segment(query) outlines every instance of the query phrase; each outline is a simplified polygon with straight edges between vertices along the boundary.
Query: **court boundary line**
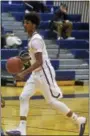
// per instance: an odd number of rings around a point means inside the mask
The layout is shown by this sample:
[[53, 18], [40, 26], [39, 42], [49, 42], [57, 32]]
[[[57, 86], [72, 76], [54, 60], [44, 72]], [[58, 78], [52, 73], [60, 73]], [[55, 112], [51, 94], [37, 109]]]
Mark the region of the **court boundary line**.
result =
[[[89, 94], [87, 93], [83, 94], [64, 94], [62, 99], [65, 98], [89, 98]], [[2, 97], [6, 100], [19, 100], [19, 96], [4, 96]], [[42, 95], [37, 95], [39, 96], [35, 95], [37, 96], [32, 96], [31, 98], [32, 100], [39, 99], [37, 100], [41, 99], [39, 100], [44, 99], [44, 96]]]

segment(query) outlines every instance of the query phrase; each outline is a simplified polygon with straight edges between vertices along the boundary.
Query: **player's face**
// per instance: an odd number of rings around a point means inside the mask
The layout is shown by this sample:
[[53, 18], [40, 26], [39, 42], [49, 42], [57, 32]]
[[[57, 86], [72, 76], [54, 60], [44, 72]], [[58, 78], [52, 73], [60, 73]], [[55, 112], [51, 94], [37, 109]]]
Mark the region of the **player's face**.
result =
[[29, 33], [33, 32], [34, 26], [35, 25], [31, 23], [33, 22], [26, 20], [24, 20], [24, 26], [25, 30]]

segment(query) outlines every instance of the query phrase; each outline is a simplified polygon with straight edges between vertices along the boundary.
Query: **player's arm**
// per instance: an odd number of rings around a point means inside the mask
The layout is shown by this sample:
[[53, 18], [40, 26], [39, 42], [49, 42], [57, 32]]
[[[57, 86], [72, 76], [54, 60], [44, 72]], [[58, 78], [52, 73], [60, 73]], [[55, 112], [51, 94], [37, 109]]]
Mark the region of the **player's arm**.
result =
[[42, 49], [43, 45], [41, 41], [37, 39], [35, 40], [33, 40], [32, 44], [32, 48], [36, 61], [33, 65], [30, 66], [32, 67], [30, 67], [24, 71], [23, 71], [25, 75], [29, 74], [30, 73], [34, 70], [41, 66], [42, 66], [43, 62], [42, 55]]
[[42, 58], [42, 53], [40, 52], [36, 52], [38, 53], [35, 53], [36, 62], [32, 65], [21, 72], [22, 73], [17, 74], [15, 78], [17, 79], [15, 80], [23, 80], [25, 76], [31, 73], [33, 72], [31, 71], [33, 71], [39, 67], [42, 66], [43, 63]]
[[32, 47], [35, 58], [36, 59], [35, 63], [28, 68], [23, 71], [16, 76], [16, 79], [18, 79], [18, 77], [22, 79], [27, 75], [31, 73], [33, 72], [31, 71], [33, 71], [41, 66], [42, 66], [43, 62], [42, 55], [42, 51], [43, 45], [41, 41], [39, 40], [34, 40], [32, 43]]
[[43, 63], [42, 58], [42, 52], [39, 52], [35, 53], [36, 62], [30, 67], [27, 69], [25, 73], [27, 74], [30, 73], [34, 70], [41, 66], [42, 66]]

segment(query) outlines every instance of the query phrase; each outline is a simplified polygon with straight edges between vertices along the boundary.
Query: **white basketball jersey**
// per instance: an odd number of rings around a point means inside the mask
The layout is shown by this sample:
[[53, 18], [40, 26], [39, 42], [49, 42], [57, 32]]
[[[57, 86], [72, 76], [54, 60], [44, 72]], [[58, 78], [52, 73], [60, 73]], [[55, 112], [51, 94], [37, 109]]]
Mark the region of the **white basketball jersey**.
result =
[[[36, 62], [35, 55], [36, 52], [42, 52], [43, 66], [45, 69], [46, 65], [46, 60], [48, 64], [51, 65], [48, 55], [46, 48], [45, 42], [44, 41], [40, 35], [36, 32], [34, 32], [34, 33], [29, 41], [28, 46], [29, 53], [31, 58], [31, 65], [35, 63]], [[41, 67], [40, 67], [36, 70], [41, 69]]]

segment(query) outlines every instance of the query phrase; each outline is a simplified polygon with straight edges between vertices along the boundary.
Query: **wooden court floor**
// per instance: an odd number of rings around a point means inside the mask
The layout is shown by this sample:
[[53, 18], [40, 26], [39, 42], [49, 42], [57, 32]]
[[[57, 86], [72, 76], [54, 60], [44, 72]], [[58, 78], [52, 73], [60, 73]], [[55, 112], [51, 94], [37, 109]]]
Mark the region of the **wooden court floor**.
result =
[[[50, 107], [46, 102], [44, 99], [31, 99], [30, 102], [30, 109], [29, 114], [27, 120], [27, 135], [59, 135], [63, 136], [66, 135], [70, 136], [78, 135], [78, 129], [76, 125], [69, 119], [66, 117], [61, 113], [50, 108]], [[17, 97], [15, 96], [19, 96], [22, 90], [22, 88], [14, 87], [1, 87], [2, 91], [2, 95], [7, 99], [5, 108], [3, 108], [1, 112], [2, 122], [2, 127], [4, 131], [8, 129], [11, 129], [16, 127], [19, 123], [19, 100], [15, 98]], [[88, 128], [89, 130], [88, 122], [88, 116], [89, 118], [88, 111], [88, 97], [85, 96], [85, 94], [88, 94], [88, 86], [81, 87], [77, 86], [62, 86], [61, 88], [64, 94], [67, 94], [69, 97], [69, 94], [78, 94], [75, 96], [77, 96], [76, 98], [72, 98], [68, 97], [69, 98], [64, 98], [60, 101], [62, 101], [68, 105], [73, 111], [80, 115], [85, 116], [87, 117], [87, 123], [85, 133], [85, 135], [89, 135]], [[40, 94], [37, 89], [37, 91], [36, 96], [40, 95]], [[80, 94], [82, 94], [81, 97], [80, 96], [79, 98]], [[13, 98], [12, 99], [12, 100], [9, 99]], [[79, 97], [78, 95], [79, 93]]]

